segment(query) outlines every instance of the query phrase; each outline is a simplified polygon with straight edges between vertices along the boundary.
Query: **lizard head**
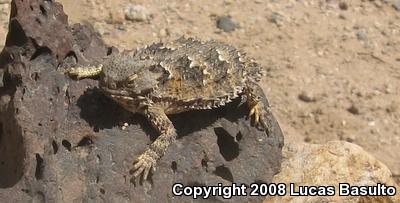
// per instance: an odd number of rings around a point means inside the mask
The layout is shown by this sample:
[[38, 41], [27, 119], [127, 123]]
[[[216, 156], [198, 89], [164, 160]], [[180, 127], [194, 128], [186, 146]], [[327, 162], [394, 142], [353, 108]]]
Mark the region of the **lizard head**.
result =
[[128, 55], [121, 55], [114, 56], [109, 58], [105, 61], [102, 69], [102, 73], [100, 79], [100, 86], [105, 93], [110, 95], [131, 97], [138, 96], [144, 96], [148, 94], [157, 88], [163, 75], [163, 70], [159, 66], [150, 64], [150, 60], [138, 60], [138, 59]]

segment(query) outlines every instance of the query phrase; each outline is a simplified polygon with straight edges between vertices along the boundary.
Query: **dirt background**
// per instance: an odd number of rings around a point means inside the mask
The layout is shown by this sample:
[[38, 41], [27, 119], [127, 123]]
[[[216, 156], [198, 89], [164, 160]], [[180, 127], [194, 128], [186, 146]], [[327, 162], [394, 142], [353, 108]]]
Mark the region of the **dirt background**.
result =
[[[389, 166], [396, 178], [400, 180], [400, 16], [400, 0], [355, 0], [349, 1], [327, 0], [203, 0], [168, 0], [60, 0], [69, 16], [70, 23], [92, 23], [106, 42], [121, 49], [133, 49], [153, 42], [173, 40], [183, 35], [197, 37], [204, 40], [215, 39], [231, 44], [243, 50], [253, 57], [268, 71], [262, 84], [284, 133], [286, 142], [301, 142], [324, 143], [330, 140], [344, 140], [358, 144]], [[3, 46], [8, 25], [9, 0], [0, 0], [0, 48]], [[144, 20], [134, 21], [125, 18], [126, 10], [131, 5], [141, 5], [144, 11], [142, 13]], [[218, 16], [230, 16], [237, 28], [232, 32], [225, 32], [217, 27]]]

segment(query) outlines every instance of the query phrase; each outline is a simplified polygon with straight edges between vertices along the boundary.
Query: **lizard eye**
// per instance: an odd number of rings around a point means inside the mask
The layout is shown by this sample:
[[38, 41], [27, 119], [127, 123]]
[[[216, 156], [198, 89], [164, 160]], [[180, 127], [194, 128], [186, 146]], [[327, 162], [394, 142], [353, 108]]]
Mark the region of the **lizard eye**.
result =
[[129, 76], [127, 79], [128, 82], [132, 82], [138, 77], [137, 74], [132, 74], [134, 75]]
[[134, 75], [129, 76], [126, 81], [128, 85], [133, 85], [134, 81], [138, 76], [137, 74], [132, 74]]

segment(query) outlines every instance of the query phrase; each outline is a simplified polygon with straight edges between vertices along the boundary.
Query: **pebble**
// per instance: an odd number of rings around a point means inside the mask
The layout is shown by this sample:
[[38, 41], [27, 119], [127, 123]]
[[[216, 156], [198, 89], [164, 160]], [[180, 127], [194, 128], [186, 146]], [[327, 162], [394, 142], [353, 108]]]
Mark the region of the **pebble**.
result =
[[125, 130], [128, 126], [129, 128], [129, 124], [128, 123], [124, 123], [122, 127], [121, 126], [122, 130]]
[[349, 112], [355, 115], [359, 115], [360, 113], [360, 109], [356, 106], [354, 104], [352, 105], [347, 109], [348, 111]]
[[354, 142], [355, 138], [354, 136], [346, 136], [345, 139], [346, 141], [351, 143]]
[[3, 14], [7, 14], [7, 18], [8, 16], [9, 11], [10, 13], [9, 8], [11, 6], [7, 3], [8, 4], [4, 4], [0, 3], [0, 12]]
[[374, 1], [374, 5], [378, 8], [381, 8], [383, 5], [384, 4], [380, 1]]
[[217, 26], [218, 28], [223, 30], [225, 32], [230, 32], [234, 31], [237, 27], [237, 25], [232, 21], [231, 17], [227, 16], [220, 16], [219, 18], [218, 16], [217, 22]]
[[311, 143], [312, 141], [313, 140], [309, 137], [305, 137], [304, 140], [304, 142]]
[[393, 102], [387, 107], [386, 108], [386, 112], [389, 113], [395, 113], [400, 111], [400, 109], [398, 103]]
[[358, 30], [356, 33], [357, 39], [360, 40], [365, 40], [366, 38], [366, 34], [365, 30]]
[[99, 23], [97, 22], [93, 24], [93, 26], [97, 32], [101, 35], [106, 35], [111, 33], [109, 32], [105, 29], [105, 27], [103, 23]]
[[400, 0], [394, 0], [393, 5], [394, 8], [398, 11], [400, 11]]
[[282, 14], [275, 12], [273, 12], [270, 19], [271, 21], [272, 22], [278, 26], [279, 26], [279, 27], [283, 25], [283, 22], [284, 18]]
[[162, 37], [166, 37], [170, 35], [169, 29], [165, 28], [166, 29], [161, 29], [159, 32], [159, 36]]
[[152, 17], [152, 15], [148, 9], [143, 6], [139, 5], [132, 4], [128, 4], [125, 8], [124, 10], [125, 18], [126, 20], [139, 22], [146, 21], [150, 21]]
[[109, 17], [106, 21], [107, 23], [112, 24], [123, 24], [125, 20], [125, 16], [124, 12], [113, 10], [114, 11], [110, 11], [109, 16]]
[[339, 13], [339, 18], [345, 20], [347, 19], [347, 16], [345, 14], [341, 13], [340, 15]]
[[298, 97], [301, 101], [308, 102], [315, 102], [317, 101], [316, 97], [309, 92], [306, 92], [304, 91], [298, 95]]
[[230, 0], [224, 0], [224, 4], [227, 5], [235, 4], [234, 3], [234, 1]]
[[340, 2], [339, 3], [339, 8], [342, 10], [348, 10], [348, 4], [344, 1]]

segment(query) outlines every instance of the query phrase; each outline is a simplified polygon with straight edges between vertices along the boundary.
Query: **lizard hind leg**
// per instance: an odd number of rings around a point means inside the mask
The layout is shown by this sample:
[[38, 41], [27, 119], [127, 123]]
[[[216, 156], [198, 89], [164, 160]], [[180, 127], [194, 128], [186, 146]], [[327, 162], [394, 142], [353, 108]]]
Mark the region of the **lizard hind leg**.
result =
[[136, 178], [142, 175], [142, 181], [146, 180], [150, 171], [154, 172], [157, 161], [164, 155], [168, 148], [170, 144], [174, 142], [177, 136], [176, 131], [172, 123], [166, 115], [163, 109], [158, 107], [149, 107], [145, 110], [144, 114], [151, 123], [153, 127], [157, 129], [160, 134], [158, 138], [146, 149], [146, 151], [139, 156], [134, 163], [131, 172], [134, 178]]
[[257, 83], [253, 82], [248, 82], [246, 85], [245, 94], [246, 102], [250, 110], [249, 111], [249, 118], [252, 118], [253, 122], [255, 126], [264, 130], [269, 134], [270, 127], [269, 124], [269, 119], [268, 119], [271, 114], [269, 110], [269, 104], [267, 99], [262, 89]]

